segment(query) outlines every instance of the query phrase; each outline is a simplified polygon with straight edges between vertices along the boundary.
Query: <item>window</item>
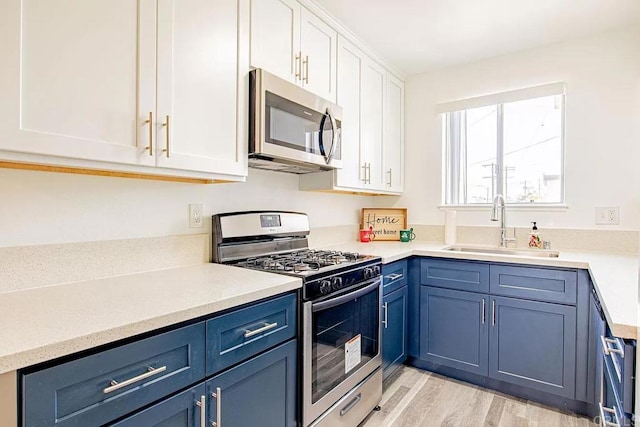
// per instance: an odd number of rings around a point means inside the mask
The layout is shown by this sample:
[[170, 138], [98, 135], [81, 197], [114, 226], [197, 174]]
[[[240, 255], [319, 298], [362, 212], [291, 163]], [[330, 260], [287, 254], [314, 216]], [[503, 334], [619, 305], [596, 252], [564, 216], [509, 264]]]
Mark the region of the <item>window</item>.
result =
[[445, 190], [444, 199], [446, 205], [468, 205], [492, 203], [496, 194], [503, 194], [508, 204], [559, 204], [564, 202], [563, 180], [564, 110], [564, 85], [554, 84], [441, 105], [443, 140], [446, 154], [444, 172]]

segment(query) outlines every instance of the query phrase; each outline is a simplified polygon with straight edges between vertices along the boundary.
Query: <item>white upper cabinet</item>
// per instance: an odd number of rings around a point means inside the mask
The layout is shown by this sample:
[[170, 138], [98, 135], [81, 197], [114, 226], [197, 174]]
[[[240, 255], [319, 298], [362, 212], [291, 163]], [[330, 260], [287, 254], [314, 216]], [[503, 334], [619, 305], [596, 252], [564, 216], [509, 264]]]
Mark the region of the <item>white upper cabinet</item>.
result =
[[256, 68], [262, 68], [294, 84], [300, 81], [300, 64], [299, 60], [300, 46], [300, 19], [301, 7], [296, 0], [251, 0], [251, 65]]
[[155, 160], [145, 152], [151, 130], [147, 112], [153, 111], [153, 93], [155, 89], [155, 0], [142, 0], [139, 5], [129, 0], [69, 0], [62, 7], [60, 2], [30, 0], [4, 0], [0, 19], [0, 32], [3, 46], [0, 58], [0, 149], [21, 152], [132, 164], [154, 164]]
[[304, 87], [317, 95], [334, 102], [336, 101], [336, 78], [337, 32], [318, 17], [294, 0], [251, 0], [251, 66], [264, 69], [286, 80]]
[[385, 189], [396, 192], [402, 192], [404, 187], [404, 175], [403, 177], [404, 165], [404, 83], [392, 75], [387, 72], [385, 103], [385, 127], [383, 145], [384, 181]]
[[[239, 153], [235, 142], [239, 140], [238, 101], [238, 53], [239, 48], [238, 31], [238, 5], [236, 0], [158, 0], [158, 31], [157, 120], [156, 124], [157, 160], [160, 167], [229, 174], [242, 174], [245, 162], [238, 157], [247, 153]], [[245, 107], [245, 102], [240, 102], [241, 107]]]
[[361, 144], [362, 157], [366, 167], [366, 188], [384, 190], [383, 179], [382, 149], [384, 118], [385, 70], [376, 63], [369, 60], [364, 64], [362, 76]]
[[304, 87], [308, 90], [332, 102], [336, 102], [336, 78], [337, 70], [336, 66], [337, 50], [337, 32], [314, 14], [302, 7], [300, 32], [301, 44], [301, 50], [300, 54], [301, 62], [301, 80]]
[[68, 0], [64, 2], [29, 0], [4, 0], [3, 12], [0, 16], [0, 35], [4, 43], [0, 55], [0, 142], [1, 158], [10, 158], [17, 153], [34, 155], [35, 162], [92, 169], [101, 169], [202, 178], [232, 175], [239, 178], [246, 175], [246, 134], [244, 129], [246, 85], [244, 81], [248, 68], [249, 4], [244, 0], [219, 0], [214, 2], [202, 0]]
[[343, 117], [341, 138], [342, 146], [342, 168], [336, 171], [336, 182], [338, 186], [345, 187], [359, 188], [364, 185], [365, 177], [365, 166], [360, 155], [360, 139], [361, 127], [360, 123], [361, 103], [361, 81], [363, 66], [365, 56], [362, 52], [350, 43], [340, 37], [338, 41], [338, 74], [337, 103], [343, 107]]

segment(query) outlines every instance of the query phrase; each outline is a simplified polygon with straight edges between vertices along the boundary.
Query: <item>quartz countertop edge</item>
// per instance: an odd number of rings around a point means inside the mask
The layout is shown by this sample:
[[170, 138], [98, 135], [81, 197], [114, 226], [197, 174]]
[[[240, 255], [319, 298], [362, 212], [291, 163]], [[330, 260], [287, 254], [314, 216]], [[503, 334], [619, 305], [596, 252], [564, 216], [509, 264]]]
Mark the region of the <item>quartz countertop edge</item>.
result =
[[209, 263], [51, 286], [0, 294], [0, 374], [19, 369], [179, 323], [239, 306], [300, 288], [302, 284], [301, 278]]
[[380, 256], [385, 264], [413, 256], [421, 256], [505, 263], [512, 263], [526, 265], [587, 269], [595, 286], [596, 291], [601, 301], [608, 325], [616, 337], [636, 340], [640, 331], [638, 323], [638, 255], [613, 254], [584, 251], [559, 251], [559, 258], [554, 258], [469, 252], [447, 251], [446, 248], [450, 246], [443, 243], [421, 242], [414, 241], [409, 243], [399, 242], [373, 242], [367, 243], [351, 242], [329, 245], [322, 248]]

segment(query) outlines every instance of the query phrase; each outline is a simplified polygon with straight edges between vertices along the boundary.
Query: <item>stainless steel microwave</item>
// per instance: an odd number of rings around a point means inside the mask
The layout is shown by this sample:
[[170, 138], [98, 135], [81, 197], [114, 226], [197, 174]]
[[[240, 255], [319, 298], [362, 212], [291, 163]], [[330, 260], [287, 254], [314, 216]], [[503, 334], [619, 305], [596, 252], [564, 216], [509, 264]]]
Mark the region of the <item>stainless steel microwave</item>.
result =
[[342, 108], [331, 102], [315, 95], [308, 91], [263, 70], [257, 69], [250, 72], [249, 133], [249, 166], [251, 167], [299, 174], [341, 168], [342, 164], [341, 134], [342, 118]]

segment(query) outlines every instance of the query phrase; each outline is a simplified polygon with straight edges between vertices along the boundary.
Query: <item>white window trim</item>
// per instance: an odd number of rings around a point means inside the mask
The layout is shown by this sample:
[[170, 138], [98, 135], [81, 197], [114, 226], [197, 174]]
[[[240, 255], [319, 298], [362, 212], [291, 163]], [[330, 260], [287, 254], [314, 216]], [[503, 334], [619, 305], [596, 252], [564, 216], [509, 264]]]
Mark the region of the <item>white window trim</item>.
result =
[[[503, 104], [506, 103], [547, 96], [562, 95], [562, 110], [561, 133], [562, 137], [561, 156], [562, 173], [560, 188], [562, 202], [556, 203], [550, 203], [538, 202], [534, 204], [522, 203], [506, 203], [510, 209], [561, 211], [569, 209], [566, 203], [565, 151], [566, 147], [566, 82], [557, 82], [543, 85], [493, 94], [444, 103], [437, 104], [437, 113], [445, 114], [447, 118], [445, 126], [441, 127], [447, 134], [446, 145], [443, 149], [443, 180], [442, 203], [438, 208], [443, 210], [483, 210], [492, 204], [447, 204], [446, 201], [452, 196], [448, 193], [453, 191], [449, 181], [452, 177], [452, 173], [449, 169], [449, 152], [451, 145], [449, 139], [449, 114], [463, 110], [494, 105], [498, 105], [498, 143], [497, 162], [498, 171], [496, 187], [502, 189], [504, 177], [502, 173], [503, 149], [502, 137], [503, 127], [502, 123], [503, 117], [502, 112]], [[460, 180], [459, 173], [455, 180]]]
[[[549, 212], [560, 212], [569, 210], [570, 206], [566, 204], [547, 203], [527, 204], [511, 204], [507, 203], [506, 206], [510, 211], [516, 210], [517, 211], [526, 211]], [[490, 211], [492, 208], [492, 204], [470, 204], [466, 205], [454, 204], [449, 205], [440, 205], [436, 207], [441, 211]]]

